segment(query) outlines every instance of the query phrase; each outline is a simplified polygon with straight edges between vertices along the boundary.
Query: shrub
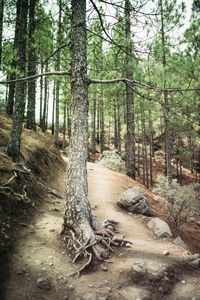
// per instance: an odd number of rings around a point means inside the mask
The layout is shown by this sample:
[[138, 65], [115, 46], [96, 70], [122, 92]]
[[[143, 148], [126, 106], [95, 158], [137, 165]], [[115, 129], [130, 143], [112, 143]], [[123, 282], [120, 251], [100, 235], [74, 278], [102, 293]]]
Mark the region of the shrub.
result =
[[168, 210], [169, 218], [178, 226], [188, 222], [193, 218], [198, 219], [200, 214], [200, 201], [198, 192], [194, 188], [193, 184], [185, 186], [180, 186], [175, 179], [170, 182], [167, 179], [164, 175], [160, 175], [157, 180], [157, 183], [153, 191], [157, 193], [166, 199], [165, 206], [164, 208]]

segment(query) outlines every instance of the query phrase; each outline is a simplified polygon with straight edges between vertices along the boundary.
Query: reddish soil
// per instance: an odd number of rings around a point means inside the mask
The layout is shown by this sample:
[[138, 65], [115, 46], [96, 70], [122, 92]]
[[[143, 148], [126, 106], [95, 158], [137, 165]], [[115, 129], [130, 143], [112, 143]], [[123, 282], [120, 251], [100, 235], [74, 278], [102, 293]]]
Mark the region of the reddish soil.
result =
[[[200, 272], [196, 270], [189, 270], [181, 264], [182, 259], [188, 256], [189, 251], [173, 244], [170, 238], [157, 239], [151, 231], [147, 228], [146, 224], [149, 218], [128, 213], [120, 209], [116, 204], [119, 195], [125, 190], [138, 184], [126, 176], [109, 170], [95, 163], [88, 163], [89, 197], [95, 215], [102, 220], [109, 218], [119, 222], [118, 231], [119, 237], [124, 235], [134, 244], [129, 248], [119, 248], [113, 253], [108, 262], [104, 262], [93, 270], [88, 271], [80, 277], [75, 276], [67, 279], [68, 275], [81, 267], [83, 260], [73, 265], [61, 238], [57, 235], [61, 228], [63, 212], [63, 200], [49, 195], [43, 202], [31, 220], [30, 216], [20, 221], [20, 224], [16, 226], [17, 238], [15, 247], [9, 258], [9, 262], [6, 266], [9, 270], [9, 275], [5, 284], [4, 293], [1, 299], [12, 300], [40, 300], [45, 299], [52, 300], [67, 299], [74, 300], [83, 299], [98, 300], [109, 299], [114, 300], [155, 299], [200, 299], [199, 287], [200, 283]], [[131, 276], [131, 267], [136, 263], [140, 263], [148, 267], [148, 272], [144, 280], [137, 280]], [[64, 194], [65, 178], [65, 173], [60, 170], [56, 181], [52, 182], [51, 187], [57, 189], [60, 194]], [[38, 288], [36, 282], [39, 277], [45, 277], [50, 280], [52, 287], [48, 292]], [[153, 202], [153, 194], [140, 185], [141, 188]], [[170, 255], [163, 255], [163, 250], [168, 250]], [[90, 299], [88, 293], [92, 294]], [[175, 265], [177, 261], [181, 262]]]

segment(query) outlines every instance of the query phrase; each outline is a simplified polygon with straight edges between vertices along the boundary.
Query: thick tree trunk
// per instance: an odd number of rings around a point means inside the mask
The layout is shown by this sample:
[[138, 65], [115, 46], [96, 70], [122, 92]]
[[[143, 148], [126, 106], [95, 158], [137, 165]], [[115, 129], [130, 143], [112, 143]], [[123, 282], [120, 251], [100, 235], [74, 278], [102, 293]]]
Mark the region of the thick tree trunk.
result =
[[[21, 15], [20, 17], [21, 9], [21, 1], [18, 0], [16, 3], [16, 16], [15, 29], [14, 48], [17, 52], [20, 38], [21, 29]], [[15, 82], [11, 82], [9, 85], [8, 102], [7, 100], [6, 110], [7, 114], [12, 115], [13, 115], [14, 106], [15, 96], [15, 86], [16, 86]], [[16, 74], [17, 60], [16, 55], [12, 60], [11, 64], [11, 68], [10, 81], [12, 81], [16, 79]]]
[[[12, 157], [13, 161], [19, 162], [20, 150], [21, 140], [22, 126], [24, 114], [25, 100], [25, 82], [18, 82], [16, 85], [15, 108], [10, 140], [8, 144], [7, 151], [8, 155]], [[25, 76], [26, 48], [26, 41], [27, 25], [27, 21], [28, 5], [27, 0], [18, 0], [17, 4], [20, 3], [19, 7], [20, 7], [19, 14], [20, 15], [16, 17], [20, 19], [20, 25], [18, 33], [20, 37], [17, 42], [17, 49], [18, 53], [17, 58], [18, 58], [17, 63], [17, 69], [19, 73], [18, 77], [19, 76]]]
[[77, 236], [81, 234], [87, 235], [86, 239], [93, 234], [91, 226], [92, 224], [92, 217], [91, 208], [88, 200], [87, 171], [86, 166], [87, 160], [88, 138], [87, 140], [88, 119], [87, 121], [88, 105], [87, 94], [88, 90], [87, 73], [86, 50], [86, 21], [85, 17], [86, 7], [86, 1], [80, 0], [72, 0], [72, 18], [71, 41], [71, 52], [72, 56], [71, 73], [71, 92], [72, 102], [71, 113], [72, 117], [70, 146], [69, 159], [67, 170], [67, 177], [65, 199], [65, 204], [64, 227], [73, 230]]
[[[130, 83], [126, 83], [126, 115], [127, 123], [126, 146], [126, 174], [131, 177], [135, 179], [135, 142], [134, 109], [134, 99], [132, 87]], [[132, 62], [132, 52], [131, 29], [131, 19], [130, 15], [131, 9], [131, 5], [129, 0], [125, 0], [125, 15], [126, 37], [126, 44], [127, 42], [126, 51], [126, 77], [131, 80], [133, 79]]]
[[[36, 4], [38, 0], [30, 0], [29, 11], [29, 40], [28, 61], [28, 76], [31, 76], [36, 74], [36, 57], [35, 38], [35, 27], [36, 29], [35, 14]], [[36, 80], [30, 80], [32, 81], [28, 81], [28, 96], [27, 117], [27, 128], [35, 131], [36, 129], [35, 111], [36, 85]]]

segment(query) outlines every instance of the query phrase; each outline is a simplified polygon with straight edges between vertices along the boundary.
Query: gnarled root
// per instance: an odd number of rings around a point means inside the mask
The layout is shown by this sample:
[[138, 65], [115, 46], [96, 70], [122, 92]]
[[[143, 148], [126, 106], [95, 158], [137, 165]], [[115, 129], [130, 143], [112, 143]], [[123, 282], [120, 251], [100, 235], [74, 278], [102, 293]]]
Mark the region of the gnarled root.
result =
[[87, 268], [91, 263], [95, 259], [102, 262], [104, 260], [109, 257], [110, 252], [114, 252], [113, 247], [126, 247], [132, 244], [132, 242], [125, 240], [125, 236], [121, 239], [117, 237], [114, 237], [114, 231], [116, 231], [115, 225], [110, 221], [104, 222], [100, 231], [99, 225], [94, 231], [89, 225], [89, 228], [84, 224], [81, 229], [81, 233], [78, 237], [76, 232], [76, 235], [73, 230], [69, 230], [68, 235], [69, 236], [65, 236], [65, 239], [68, 249], [73, 252], [74, 256], [73, 261], [74, 264], [79, 258], [85, 258], [89, 257], [85, 264], [81, 268], [75, 272], [69, 275], [70, 276], [77, 274], [79, 274]]

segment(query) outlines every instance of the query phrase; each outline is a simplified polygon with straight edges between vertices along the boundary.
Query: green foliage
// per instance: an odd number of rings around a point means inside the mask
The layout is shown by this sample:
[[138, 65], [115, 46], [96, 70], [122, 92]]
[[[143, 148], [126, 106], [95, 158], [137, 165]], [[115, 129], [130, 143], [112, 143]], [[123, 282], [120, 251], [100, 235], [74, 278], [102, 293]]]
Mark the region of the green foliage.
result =
[[166, 199], [165, 205], [165, 209], [169, 210], [169, 216], [176, 225], [179, 226], [185, 223], [189, 222], [192, 217], [199, 218], [200, 211], [199, 194], [194, 190], [194, 185], [182, 186], [179, 185], [175, 179], [170, 183], [164, 175], [160, 175], [157, 179], [157, 183], [153, 191]]

